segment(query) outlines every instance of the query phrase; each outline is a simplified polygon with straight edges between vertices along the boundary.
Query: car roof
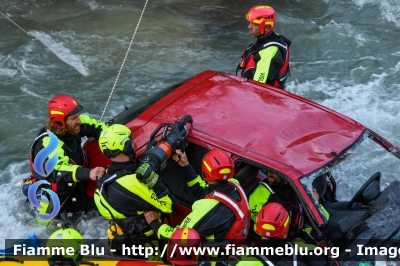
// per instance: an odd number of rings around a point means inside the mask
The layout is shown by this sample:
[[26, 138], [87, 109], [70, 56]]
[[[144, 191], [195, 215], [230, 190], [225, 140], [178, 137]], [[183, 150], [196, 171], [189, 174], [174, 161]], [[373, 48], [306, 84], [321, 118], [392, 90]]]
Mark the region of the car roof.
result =
[[253, 81], [244, 81], [239, 77], [227, 73], [212, 71], [205, 71], [190, 79], [159, 100], [127, 125], [134, 132], [135, 142], [139, 146], [149, 140], [149, 133], [162, 123], [172, 123], [184, 115], [188, 114], [192, 116], [193, 122], [189, 137], [191, 141], [196, 141], [219, 147], [240, 156], [278, 170], [292, 179], [297, 179], [322, 167], [328, 163], [357, 140], [365, 129], [363, 125], [348, 117], [316, 103], [286, 91]]

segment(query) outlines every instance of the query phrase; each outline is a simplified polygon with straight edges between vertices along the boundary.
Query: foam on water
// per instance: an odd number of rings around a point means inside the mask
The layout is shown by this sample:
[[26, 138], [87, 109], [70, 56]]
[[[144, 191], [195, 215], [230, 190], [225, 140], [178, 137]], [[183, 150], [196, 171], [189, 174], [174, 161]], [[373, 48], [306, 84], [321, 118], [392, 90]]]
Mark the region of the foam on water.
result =
[[[2, 228], [0, 235], [0, 239], [24, 239], [34, 232], [34, 233], [41, 234], [44, 226], [36, 227], [28, 221], [34, 217], [28, 214], [27, 210], [27, 206], [24, 199], [21, 196], [22, 190], [20, 186], [18, 186], [22, 179], [28, 176], [28, 174], [21, 171], [28, 162], [22, 162], [13, 164], [0, 172], [0, 176], [6, 176], [11, 177], [10, 182], [0, 184], [0, 188], [3, 192], [1, 198], [1, 202], [3, 212], [2, 219], [0, 219], [0, 228]], [[0, 240], [0, 249], [4, 247], [4, 242]]]
[[2, 68], [1, 70], [0, 68], [0, 76], [8, 76], [13, 77], [17, 72], [16, 70], [10, 69], [6, 69]]
[[78, 56], [74, 54], [67, 48], [61, 43], [56, 43], [58, 42], [54, 41], [52, 37], [47, 34], [43, 32], [35, 31], [29, 31], [28, 33], [35, 38], [41, 42], [52, 52], [61, 60], [75, 69], [84, 76], [88, 76], [89, 75], [89, 71], [87, 69], [83, 64]]
[[400, 27], [400, 0], [353, 0], [354, 3], [361, 8], [367, 5], [378, 5], [381, 11], [382, 16], [380, 17], [375, 18], [379, 20], [380, 20], [384, 19], [390, 22], [392, 22], [398, 27]]
[[25, 84], [20, 88], [21, 90], [22, 91], [32, 96], [46, 100], [48, 100], [48, 99], [31, 91], [29, 89], [27, 84]]
[[8, 56], [0, 56], [0, 76], [7, 76], [12, 78], [13, 77], [18, 73], [18, 68], [17, 70], [19, 63], [10, 55], [6, 55]]
[[[22, 179], [28, 177], [30, 173], [24, 172], [29, 162], [25, 161], [20, 163], [14, 163], [0, 172], [0, 176], [7, 176], [12, 179], [8, 182], [0, 184], [0, 190], [4, 192], [0, 195], [2, 213], [0, 221], [0, 228], [3, 228], [0, 232], [0, 239], [24, 239], [33, 234], [34, 234], [41, 239], [47, 239], [52, 232], [57, 229], [53, 226], [46, 228], [46, 226], [38, 224], [35, 220], [35, 215], [30, 207], [29, 203], [23, 195], [21, 184]], [[80, 231], [85, 239], [106, 239], [107, 221], [96, 212], [92, 212], [87, 213], [84, 219], [80, 219], [73, 227]], [[4, 249], [4, 241], [0, 241], [0, 249]]]
[[[389, 89], [385, 85], [387, 79], [392, 79], [399, 73], [399, 62], [396, 66], [379, 74], [372, 74], [370, 80], [364, 83], [357, 83], [355, 82], [351, 85], [345, 85], [337, 80], [324, 77], [320, 77], [316, 79], [303, 82], [293, 81], [288, 83], [287, 90], [297, 94], [308, 98], [312, 98], [317, 102], [325, 106], [348, 116], [367, 126], [397, 146], [400, 135], [398, 128], [398, 118], [400, 114], [400, 95], [396, 94], [388, 93], [388, 91], [398, 91], [400, 88], [400, 84], [391, 82]], [[379, 145], [368, 139], [356, 150], [356, 154], [352, 156], [343, 163], [333, 168], [333, 173], [338, 185], [337, 195], [339, 200], [350, 200], [354, 194], [364, 183], [371, 175], [378, 171], [382, 172], [382, 179], [381, 186], [384, 190], [384, 184], [398, 179], [398, 159], [391, 154], [382, 149]], [[362, 66], [352, 70], [353, 72], [364, 70]]]
[[94, 0], [84, 0], [83, 3], [88, 6], [93, 10], [97, 9], [99, 8], [99, 4]]
[[[400, 95], [391, 95], [390, 98], [384, 99], [386, 94], [384, 94], [385, 87], [382, 86], [384, 79], [391, 75], [385, 72], [381, 74], [374, 74], [369, 82], [362, 84], [355, 84], [345, 86], [335, 80], [331, 80], [321, 77], [317, 79], [300, 83], [289, 82], [288, 86], [288, 90], [297, 94], [307, 97], [311, 95], [321, 95], [321, 99], [316, 101], [325, 106], [346, 115], [371, 128], [384, 136], [390, 135], [390, 132], [395, 132], [398, 125], [398, 116], [400, 112]], [[392, 84], [391, 90], [399, 90], [400, 84]], [[396, 142], [400, 135], [390, 137], [389, 141]], [[391, 71], [396, 74], [398, 66], [396, 66], [396, 71]]]
[[[112, 5], [105, 5], [103, 2], [94, 0], [82, 0], [78, 1], [81, 2], [85, 5], [87, 6], [92, 10], [115, 10], [121, 8], [120, 6]], [[140, 2], [139, 4], [141, 4]]]

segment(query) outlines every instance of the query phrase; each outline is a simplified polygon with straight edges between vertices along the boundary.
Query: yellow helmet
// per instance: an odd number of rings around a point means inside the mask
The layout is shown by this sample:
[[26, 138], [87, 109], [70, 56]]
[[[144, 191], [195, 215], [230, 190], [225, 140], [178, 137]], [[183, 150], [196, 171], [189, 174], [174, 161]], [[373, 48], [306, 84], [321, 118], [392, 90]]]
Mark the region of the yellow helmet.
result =
[[[60, 229], [54, 232], [47, 240], [46, 247], [50, 248], [50, 254], [48, 257], [48, 261], [50, 265], [63, 264], [67, 262], [74, 263], [82, 260], [82, 255], [80, 255], [80, 249], [83, 242], [83, 238], [81, 234], [76, 230], [72, 228], [63, 228], [65, 229]], [[69, 251], [72, 247], [73, 252]]]
[[118, 154], [123, 153], [131, 157], [131, 159], [135, 158], [135, 152], [133, 146], [133, 140], [131, 130], [127, 127], [123, 125], [119, 124], [115, 124], [104, 130], [101, 134], [98, 142], [101, 150], [105, 157], [110, 158], [115, 158]]

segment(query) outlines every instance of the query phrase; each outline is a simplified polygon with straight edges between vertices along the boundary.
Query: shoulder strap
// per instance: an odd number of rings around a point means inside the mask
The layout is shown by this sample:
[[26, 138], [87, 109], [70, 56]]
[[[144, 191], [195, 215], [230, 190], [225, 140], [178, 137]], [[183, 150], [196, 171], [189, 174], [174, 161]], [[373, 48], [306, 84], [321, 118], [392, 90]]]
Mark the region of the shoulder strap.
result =
[[102, 193], [104, 197], [103, 189], [105, 186], [118, 179], [126, 175], [129, 175], [135, 173], [135, 171], [134, 170], [130, 170], [124, 169], [125, 170], [118, 171], [112, 175], [109, 175], [105, 180], [103, 177], [102, 181], [98, 181], [101, 182], [101, 185], [99, 189], [100, 193]]
[[[250, 57], [251, 56], [257, 53], [262, 49], [262, 46], [258, 45], [256, 44], [258, 43], [250, 43], [242, 55], [241, 60], [237, 66], [236, 71], [236, 75], [238, 75], [239, 70], [244, 69], [245, 65], [247, 61]], [[243, 70], [242, 73], [243, 75]]]
[[290, 46], [292, 42], [287, 38], [286, 37], [282, 35], [277, 35], [281, 38], [282, 38], [285, 43], [289, 46]]
[[270, 195], [268, 199], [264, 204], [265, 205], [270, 202], [276, 202], [280, 203], [282, 202], [278, 199], [280, 198], [268, 184], [263, 180], [259, 182], [259, 185], [261, 185], [267, 189], [270, 193]]
[[259, 182], [259, 184], [265, 187], [271, 194], [275, 194], [275, 193], [269, 185], [262, 180], [262, 181]]
[[[229, 196], [223, 193], [214, 190], [214, 191], [209, 194], [207, 198], [215, 199], [223, 203], [229, 207], [235, 214], [235, 216], [241, 219], [245, 217], [245, 215], [238, 205], [237, 203], [238, 201], [233, 199]], [[249, 209], [249, 205], [245, 194], [243, 190], [240, 186], [233, 182], [228, 180], [229, 183], [234, 186], [240, 195], [242, 201], [243, 200], [244, 201], [247, 207], [247, 209]]]
[[269, 42], [265, 44], [259, 49], [261, 50], [266, 48], [270, 46], [278, 46], [278, 48], [282, 48], [286, 50], [287, 48], [287, 46], [281, 43], [277, 42]]
[[234, 186], [240, 195], [241, 199], [243, 199], [248, 209], [250, 209], [249, 206], [246, 194], [241, 186], [238, 184], [229, 180], [228, 181], [229, 183]]
[[265, 266], [273, 266], [276, 265], [272, 263], [266, 256], [262, 255], [255, 254], [254, 256]]
[[48, 135], [47, 131], [46, 131], [42, 133], [35, 138], [31, 146], [31, 148], [30, 152], [32, 157], [33, 157], [33, 151], [36, 146], [36, 145], [39, 141], [40, 140], [46, 136], [48, 136]]
[[34, 140], [31, 146], [30, 153], [30, 165], [31, 171], [33, 176], [41, 180], [46, 178], [43, 177], [37, 174], [34, 169], [33, 164], [34, 157], [33, 153], [35, 148], [39, 141], [43, 139], [45, 136], [49, 136], [48, 135], [47, 131], [44, 131], [44, 132], [38, 135]]

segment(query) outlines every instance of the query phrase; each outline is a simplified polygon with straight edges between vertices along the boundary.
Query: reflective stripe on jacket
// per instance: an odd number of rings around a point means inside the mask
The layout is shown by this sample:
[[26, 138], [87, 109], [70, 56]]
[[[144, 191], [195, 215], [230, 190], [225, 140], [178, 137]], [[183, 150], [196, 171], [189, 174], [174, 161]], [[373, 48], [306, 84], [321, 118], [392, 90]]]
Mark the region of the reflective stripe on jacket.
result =
[[[147, 184], [142, 183], [136, 178], [136, 174], [120, 174], [120, 172], [112, 171], [107, 174], [113, 174], [104, 180], [98, 181], [98, 185], [100, 185], [100, 189], [96, 189], [94, 199], [96, 205], [101, 215], [107, 219], [123, 219], [127, 217], [135, 217], [142, 216], [143, 212], [151, 210], [163, 213], [172, 213], [175, 209], [173, 200], [168, 190], [160, 179], [153, 188], [149, 188]], [[109, 168], [116, 168], [113, 166], [118, 165], [122, 171], [125, 165], [127, 167], [132, 166], [136, 169], [136, 165], [130, 164], [130, 161], [125, 164], [117, 163], [112, 162]], [[108, 183], [102, 187], [102, 183]]]
[[[81, 121], [80, 130], [79, 134], [75, 135], [57, 136], [59, 143], [57, 149], [49, 156], [51, 156], [58, 152], [58, 161], [53, 172], [47, 177], [47, 181], [52, 182], [77, 182], [83, 180], [89, 180], [90, 169], [87, 168], [87, 160], [86, 155], [81, 146], [81, 137], [93, 137], [98, 139], [102, 130], [106, 129], [109, 126], [103, 122], [99, 121], [88, 115], [80, 115], [79, 117]], [[32, 145], [30, 158], [32, 174], [35, 177], [39, 179], [45, 179], [33, 171], [33, 162], [36, 155], [45, 147], [49, 144], [50, 139], [45, 129], [43, 128], [38, 135]]]
[[243, 54], [241, 61], [237, 67], [236, 74], [241, 70], [241, 76], [247, 79], [269, 84], [283, 89], [287, 78], [290, 74], [289, 65], [289, 47], [291, 43], [288, 39], [281, 35], [272, 32], [268, 35], [257, 39], [256, 43], [250, 45]]

